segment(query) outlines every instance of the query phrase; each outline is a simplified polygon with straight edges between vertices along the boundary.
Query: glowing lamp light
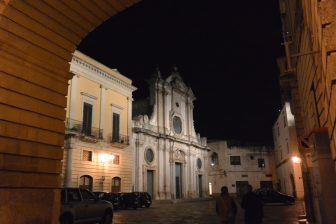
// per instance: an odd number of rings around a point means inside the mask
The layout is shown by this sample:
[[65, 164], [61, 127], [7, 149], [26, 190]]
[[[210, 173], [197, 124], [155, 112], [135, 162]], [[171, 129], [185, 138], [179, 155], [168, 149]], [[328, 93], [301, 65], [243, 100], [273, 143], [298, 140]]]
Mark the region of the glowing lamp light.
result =
[[212, 195], [212, 184], [213, 183], [209, 182], [209, 195]]
[[114, 158], [114, 155], [108, 154], [99, 154], [99, 155], [98, 157], [100, 162], [102, 163], [106, 163], [114, 160], [115, 156]]
[[292, 162], [297, 164], [301, 163], [301, 158], [297, 156], [294, 156], [291, 158]]
[[216, 164], [212, 163], [211, 162], [211, 166], [214, 166]]

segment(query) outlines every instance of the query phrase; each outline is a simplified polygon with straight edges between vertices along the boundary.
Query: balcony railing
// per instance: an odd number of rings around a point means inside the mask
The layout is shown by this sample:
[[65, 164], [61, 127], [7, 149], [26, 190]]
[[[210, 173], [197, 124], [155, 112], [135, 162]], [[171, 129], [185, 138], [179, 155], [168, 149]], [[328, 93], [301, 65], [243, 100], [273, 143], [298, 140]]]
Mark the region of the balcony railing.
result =
[[142, 124], [135, 122], [133, 126], [135, 128], [146, 130], [153, 132], [159, 133], [162, 134], [168, 134], [170, 133], [168, 128], [165, 128], [161, 126], [157, 126], [149, 124]]
[[73, 133], [82, 137], [87, 137], [97, 139], [103, 139], [103, 130], [98, 128], [94, 127], [89, 128], [84, 126], [82, 121], [80, 121], [72, 119], [67, 119], [66, 122], [65, 127], [66, 125], [66, 132], [69, 134]]
[[129, 136], [125, 135], [120, 135], [122, 134], [115, 136], [114, 137], [111, 133], [109, 140], [110, 138], [110, 143], [115, 146], [121, 147], [125, 147], [129, 145]]

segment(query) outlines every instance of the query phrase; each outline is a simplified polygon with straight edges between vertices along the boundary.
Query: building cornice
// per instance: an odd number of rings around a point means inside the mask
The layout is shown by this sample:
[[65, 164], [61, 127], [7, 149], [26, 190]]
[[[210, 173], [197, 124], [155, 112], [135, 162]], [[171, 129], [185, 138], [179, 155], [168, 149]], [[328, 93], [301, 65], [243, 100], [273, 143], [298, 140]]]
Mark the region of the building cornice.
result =
[[[114, 73], [118, 73], [118, 75], [123, 77], [124, 79], [128, 79], [127, 78], [121, 75], [118, 71], [110, 69], [102, 70], [100, 67], [82, 59], [81, 58], [74, 55], [71, 62], [70, 72], [71, 72], [77, 75], [82, 75], [95, 80], [105, 87], [112, 89], [116, 89], [124, 95], [130, 96], [137, 88], [132, 85], [130, 80], [130, 82], [129, 83], [120, 79], [113, 74]], [[111, 71], [106, 71], [109, 70]]]
[[200, 144], [193, 141], [189, 141], [184, 139], [178, 138], [175, 137], [170, 135], [154, 132], [150, 130], [142, 128], [136, 127], [134, 127], [132, 128], [134, 133], [143, 133], [149, 135], [153, 137], [166, 139], [191, 146], [193, 146], [197, 148], [205, 150], [210, 151], [210, 149], [208, 146], [204, 146]]

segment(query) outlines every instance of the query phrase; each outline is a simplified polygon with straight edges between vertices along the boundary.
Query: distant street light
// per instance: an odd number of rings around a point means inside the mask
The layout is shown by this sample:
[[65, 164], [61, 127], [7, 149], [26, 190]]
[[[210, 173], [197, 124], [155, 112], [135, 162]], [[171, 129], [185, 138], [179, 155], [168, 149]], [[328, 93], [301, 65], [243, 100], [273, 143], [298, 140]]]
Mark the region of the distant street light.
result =
[[291, 158], [292, 162], [297, 164], [301, 163], [301, 158], [297, 156], [294, 156]]

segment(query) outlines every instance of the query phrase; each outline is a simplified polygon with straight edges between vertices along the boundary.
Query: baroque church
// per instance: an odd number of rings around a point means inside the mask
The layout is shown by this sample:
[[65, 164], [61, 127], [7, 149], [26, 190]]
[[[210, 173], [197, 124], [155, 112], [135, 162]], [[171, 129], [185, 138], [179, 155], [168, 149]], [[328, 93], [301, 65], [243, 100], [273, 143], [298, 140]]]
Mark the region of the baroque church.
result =
[[162, 77], [158, 69], [149, 82], [149, 97], [145, 99], [137, 101], [133, 103], [133, 121], [132, 126], [133, 136], [132, 142], [135, 155], [134, 156], [134, 191], [146, 191], [151, 194], [154, 199], [158, 200], [190, 198], [207, 197], [209, 193], [207, 169], [208, 165], [208, 147], [206, 138], [201, 138], [199, 134], [195, 132], [193, 115], [194, 101], [196, 99], [190, 87], [187, 87], [176, 67], [166, 79]]

